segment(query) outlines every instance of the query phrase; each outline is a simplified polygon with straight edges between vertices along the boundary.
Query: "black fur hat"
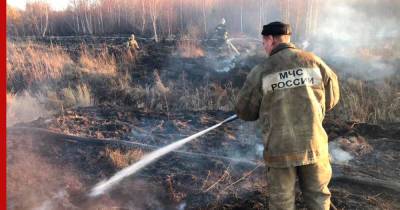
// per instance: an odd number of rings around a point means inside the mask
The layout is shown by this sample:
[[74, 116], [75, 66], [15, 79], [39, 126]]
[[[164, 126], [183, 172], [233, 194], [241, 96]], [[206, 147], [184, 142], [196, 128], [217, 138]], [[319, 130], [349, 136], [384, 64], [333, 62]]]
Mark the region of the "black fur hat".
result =
[[291, 29], [289, 24], [287, 24], [280, 22], [272, 22], [268, 24], [263, 26], [263, 30], [262, 30], [261, 34], [265, 36], [272, 35], [290, 35], [291, 33]]

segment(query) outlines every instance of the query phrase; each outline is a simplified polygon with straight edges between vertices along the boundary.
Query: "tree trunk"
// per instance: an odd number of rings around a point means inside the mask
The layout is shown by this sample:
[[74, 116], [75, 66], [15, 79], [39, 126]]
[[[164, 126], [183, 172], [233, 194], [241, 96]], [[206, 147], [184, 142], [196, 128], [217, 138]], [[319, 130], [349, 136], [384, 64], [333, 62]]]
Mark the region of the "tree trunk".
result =
[[168, 31], [168, 35], [170, 38], [172, 31], [171, 26], [172, 24], [171, 23], [172, 7], [173, 6], [169, 6], [168, 11], [167, 19]]
[[141, 32], [144, 33], [146, 22], [146, 18], [145, 14], [146, 16], [145, 4], [145, 0], [143, 0], [141, 1], [142, 5], [142, 25]]
[[100, 31], [103, 35], [104, 33], [104, 29], [103, 16], [101, 8], [99, 10], [99, 25]]
[[153, 23], [152, 26], [153, 24], [153, 29], [155, 42], [159, 42], [158, 36], [157, 32], [156, 19], [153, 19]]
[[204, 30], [205, 36], [207, 33], [207, 26], [206, 11], [206, 0], [203, 0], [202, 10], [203, 16], [203, 20]]
[[259, 25], [258, 29], [261, 29], [262, 27], [262, 14], [263, 10], [262, 12], [263, 5], [262, 7], [263, 3], [263, 0], [259, 0]]
[[306, 27], [306, 38], [308, 39], [311, 34], [312, 24], [313, 4], [313, 0], [309, 0], [309, 4], [307, 8], [307, 12]]
[[289, 23], [290, 21], [290, 0], [287, 0], [286, 3], [286, 22]]
[[80, 16], [76, 15], [76, 21], [77, 33], [79, 34], [81, 32], [80, 28], [80, 24], [79, 17]]
[[48, 12], [48, 8], [46, 5], [45, 14], [45, 25], [43, 30], [42, 37], [44, 37], [46, 33], [48, 27], [49, 17]]
[[320, 2], [318, 1], [316, 1], [314, 6], [315, 10], [314, 8], [313, 24], [312, 32], [313, 34], [316, 30], [318, 25], [319, 16], [320, 8]]
[[183, 2], [182, 1], [184, 0], [180, 0], [180, 27], [181, 29], [180, 31], [182, 34], [183, 30]]
[[240, 13], [240, 30], [242, 34], [243, 32], [243, 0], [241, 0]]
[[118, 5], [118, 13], [117, 11], [118, 15], [117, 13], [118, 17], [117, 19], [118, 27], [119, 29], [121, 26], [121, 7], [119, 3]]
[[86, 9], [85, 10], [85, 14], [84, 12], [85, 18], [85, 25], [87, 30], [90, 35], [91, 35], [93, 34], [91, 22], [88, 16]]
[[158, 11], [158, 0], [152, 0], [150, 3], [149, 8], [150, 6], [149, 10], [152, 21], [153, 30], [155, 42], [159, 42], [157, 31], [157, 27]]

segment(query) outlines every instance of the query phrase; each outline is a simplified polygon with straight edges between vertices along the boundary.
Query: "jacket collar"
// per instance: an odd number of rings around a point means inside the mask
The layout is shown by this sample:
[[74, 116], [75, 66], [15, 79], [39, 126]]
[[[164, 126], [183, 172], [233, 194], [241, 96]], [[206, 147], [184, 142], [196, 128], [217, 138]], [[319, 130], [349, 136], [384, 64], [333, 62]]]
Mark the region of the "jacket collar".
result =
[[294, 44], [290, 43], [281, 43], [277, 45], [271, 52], [270, 56], [271, 56], [277, 53], [282, 50], [289, 48], [295, 49], [296, 48]]

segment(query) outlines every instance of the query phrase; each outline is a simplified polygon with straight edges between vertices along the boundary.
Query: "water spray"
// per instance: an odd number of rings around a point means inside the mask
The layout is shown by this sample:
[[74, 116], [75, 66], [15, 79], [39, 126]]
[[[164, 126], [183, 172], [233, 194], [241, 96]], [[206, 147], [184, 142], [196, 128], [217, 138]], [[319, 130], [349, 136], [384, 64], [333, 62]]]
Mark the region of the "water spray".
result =
[[137, 162], [123, 169], [107, 180], [102, 181], [95, 185], [90, 191], [89, 196], [93, 197], [98, 196], [102, 194], [118, 183], [123, 179], [135, 173], [149, 164], [153, 162], [163, 156], [179, 148], [185, 144], [219, 127], [220, 126], [235, 120], [238, 118], [236, 114], [230, 117], [215, 125], [197, 133], [185, 138], [163, 147], [144, 156]]
[[228, 46], [230, 46], [230, 48], [232, 48], [234, 52], [238, 55], [240, 55], [240, 53], [237, 49], [233, 44], [231, 41], [231, 39], [229, 39], [225, 42], [227, 42]]

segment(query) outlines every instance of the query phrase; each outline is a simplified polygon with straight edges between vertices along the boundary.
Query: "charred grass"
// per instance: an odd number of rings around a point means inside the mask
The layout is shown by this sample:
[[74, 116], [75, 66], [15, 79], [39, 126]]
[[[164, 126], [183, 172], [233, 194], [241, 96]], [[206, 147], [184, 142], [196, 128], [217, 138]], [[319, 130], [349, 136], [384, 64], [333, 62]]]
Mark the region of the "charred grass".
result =
[[[206, 79], [200, 81], [201, 85], [195, 85], [190, 76], [176, 72], [180, 76], [174, 80], [163, 77], [165, 69], [149, 68], [149, 65], [140, 65], [150, 60], [156, 62], [156, 57], [163, 56], [152, 51], [152, 46], [143, 46], [145, 52], [134, 54], [129, 50], [119, 49], [118, 54], [105, 45], [95, 49], [80, 44], [79, 50], [72, 53], [57, 45], [48, 45], [30, 42], [21, 42], [9, 41], [7, 47], [7, 83], [8, 107], [15, 106], [13, 98], [28, 96], [31, 102], [24, 105], [41, 104], [43, 110], [57, 112], [69, 107], [86, 106], [105, 104], [115, 104], [127, 106], [148, 112], [154, 111], [169, 112], [184, 110], [200, 111], [209, 110], [220, 110], [229, 111], [233, 109], [240, 86], [236, 83]], [[400, 75], [396, 74], [390, 77], [374, 82], [350, 78], [341, 80], [341, 99], [339, 104], [329, 116], [347, 121], [381, 123], [400, 121]], [[190, 57], [195, 58], [205, 54], [198, 44], [183, 40], [178, 42], [174, 52], [184, 58]], [[138, 75], [147, 75], [145, 79], [135, 77]], [[16, 114], [8, 113], [10, 120]], [[7, 108], [10, 113], [13, 108]]]
[[[49, 112], [58, 112], [55, 118], [37, 120], [44, 125], [37, 126], [60, 133], [104, 139], [126, 139], [128, 134], [132, 134], [132, 126], [140, 127], [142, 119], [152, 119], [145, 114], [159, 112], [163, 113], [159, 125], [144, 127], [140, 133], [146, 133], [145, 129], [161, 130], [168, 129], [168, 121], [173, 123], [173, 130], [194, 132], [193, 123], [195, 128], [205, 127], [216, 122], [216, 113], [179, 120], [175, 115], [187, 116], [191, 113], [213, 110], [231, 111], [241, 84], [233, 82], [223, 82], [206, 78], [196, 83], [189, 74], [181, 74], [174, 80], [165, 76], [165, 69], [159, 68], [160, 54], [151, 46], [143, 46], [145, 53], [134, 54], [130, 51], [121, 50], [117, 54], [105, 46], [95, 49], [82, 45], [78, 52], [71, 52], [61, 47], [28, 42], [9, 42], [7, 48], [7, 122], [12, 124], [22, 121], [30, 121]], [[17, 144], [8, 139], [7, 147], [16, 151], [7, 155], [9, 166], [7, 170], [10, 206], [16, 208], [42, 207], [65, 208], [89, 205], [93, 209], [103, 207], [108, 208], [139, 203], [145, 209], [152, 209], [172, 203], [174, 207], [186, 202], [190, 209], [264, 209], [268, 200], [264, 179], [265, 169], [257, 165], [238, 168], [222, 160], [198, 159], [176, 155], [170, 156], [168, 161], [160, 162], [146, 170], [140, 176], [147, 181], [122, 186], [123, 189], [114, 191], [113, 197], [106, 197], [99, 201], [81, 201], [89, 187], [104, 178], [136, 161], [146, 153], [142, 148], [128, 148], [112, 145], [112, 141], [100, 140], [101, 144], [111, 144], [104, 147], [86, 145], [90, 141], [67, 141], [63, 144], [56, 143], [53, 138], [43, 141], [43, 135], [38, 135], [35, 141], [24, 138], [25, 144]], [[356, 79], [341, 79], [341, 101], [329, 117], [346, 121], [382, 123], [400, 121], [400, 75], [396, 75], [374, 82]], [[355, 187], [351, 186], [346, 190], [333, 186], [333, 200], [339, 209], [343, 209], [373, 206], [382, 209], [389, 209], [393, 206], [378, 191], [366, 195], [351, 191]], [[176, 53], [186, 59], [200, 59], [197, 44], [189, 41], [177, 42]], [[221, 134], [217, 133], [212, 139], [226, 138], [229, 143], [223, 144], [219, 141], [203, 141], [205, 145], [197, 144], [190, 148], [197, 151], [231, 145], [236, 137], [229, 137], [229, 130], [224, 130]], [[147, 144], [161, 145], [156, 141], [149, 141], [145, 140]], [[154, 132], [161, 139], [166, 139], [166, 135]], [[247, 151], [249, 149], [241, 144], [237, 146]], [[54, 165], [64, 167], [58, 170], [54, 169]], [[108, 203], [107, 207], [102, 206], [98, 203]], [[78, 112], [70, 111], [74, 106]], [[250, 70], [243, 68], [242, 73]], [[32, 136], [30, 131], [25, 135]], [[161, 142], [163, 146], [169, 142]], [[137, 198], [137, 194], [145, 195]], [[36, 152], [25, 153], [29, 150]]]
[[[85, 46], [80, 46], [79, 51], [72, 53], [61, 47], [47, 45], [29, 42], [8, 42], [7, 67], [7, 90], [9, 107], [15, 105], [13, 98], [29, 97], [33, 102], [24, 105], [40, 104], [42, 109], [57, 112], [67, 108], [104, 104], [114, 104], [125, 105], [145, 111], [153, 111], [196, 110], [208, 110], [229, 109], [233, 104], [236, 89], [215, 83], [211, 83], [205, 86], [192, 87], [194, 86], [182, 76], [180, 81], [163, 81], [158, 70], [152, 68], [148, 69], [136, 64], [139, 58], [130, 51], [119, 52], [117, 56], [106, 47], [91, 49]], [[143, 74], [151, 76], [145, 81], [139, 78], [133, 82], [132, 75]], [[147, 62], [146, 57], [143, 62]], [[10, 114], [10, 119], [14, 115]]]

